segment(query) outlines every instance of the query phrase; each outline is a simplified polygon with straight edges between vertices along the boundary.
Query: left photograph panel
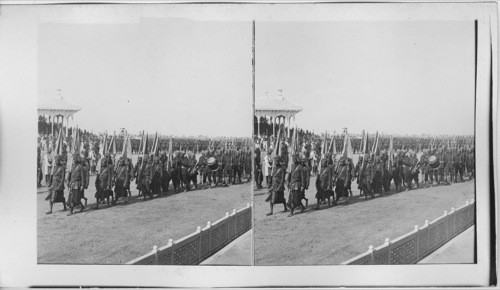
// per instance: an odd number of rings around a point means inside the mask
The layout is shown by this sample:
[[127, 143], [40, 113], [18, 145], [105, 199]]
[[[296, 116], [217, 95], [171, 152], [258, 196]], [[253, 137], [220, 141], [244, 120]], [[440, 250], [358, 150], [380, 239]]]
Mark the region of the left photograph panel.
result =
[[251, 201], [252, 135], [252, 21], [217, 21], [170, 17], [166, 18], [136, 18], [131, 22], [101, 23], [40, 23], [38, 27], [38, 63], [37, 212], [37, 264], [144, 264], [177, 265], [252, 265], [252, 206]]

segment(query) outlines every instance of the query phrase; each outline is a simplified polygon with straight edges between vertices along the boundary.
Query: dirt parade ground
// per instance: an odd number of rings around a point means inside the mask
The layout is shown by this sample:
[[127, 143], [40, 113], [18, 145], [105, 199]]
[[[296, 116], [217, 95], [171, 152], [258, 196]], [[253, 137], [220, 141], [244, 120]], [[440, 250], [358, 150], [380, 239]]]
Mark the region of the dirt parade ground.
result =
[[[47, 194], [47, 187], [38, 188], [37, 197], [37, 219], [38, 263], [79, 264], [122, 264], [147, 253], [151, 251], [154, 245], [163, 246], [167, 244], [169, 239], [176, 240], [195, 231], [197, 226], [204, 227], [208, 221], [213, 222], [223, 217], [227, 212], [245, 207], [251, 200], [250, 183], [185, 192], [174, 193], [171, 186], [167, 196], [145, 200], [138, 196], [134, 181], [132, 188], [132, 197], [127, 205], [121, 200], [114, 206], [100, 205], [98, 210], [91, 209], [95, 205], [94, 188], [95, 176], [91, 176], [89, 190], [85, 190], [85, 196], [89, 199], [87, 209], [81, 214], [77, 208], [73, 216], [67, 216], [68, 211], [64, 211], [61, 203], [55, 204], [53, 213], [49, 215], [44, 214], [48, 211], [49, 202], [45, 200]], [[69, 191], [65, 189], [66, 199]]]
[[[269, 209], [269, 203], [265, 202], [268, 190], [264, 188], [255, 192], [254, 203], [254, 241], [255, 265], [320, 265], [339, 264], [368, 250], [369, 245], [376, 247], [384, 243], [385, 238], [394, 239], [413, 230], [415, 225], [423, 226], [426, 219], [430, 221], [442, 215], [445, 210], [450, 211], [452, 207], [460, 207], [475, 196], [474, 181], [467, 181], [446, 186], [444, 185], [396, 193], [392, 191], [387, 194], [379, 195], [374, 199], [360, 197], [355, 180], [352, 185], [353, 193], [353, 200], [347, 205], [342, 198], [337, 206], [322, 205], [319, 210], [315, 210], [316, 203], [314, 186], [306, 192], [306, 196], [309, 200], [309, 205], [305, 212], [296, 214], [292, 217], [287, 217], [287, 213], [283, 213], [283, 205], [275, 205], [273, 216], [265, 216]], [[311, 184], [315, 184], [315, 177], [311, 177]], [[284, 195], [288, 198], [288, 190]]]

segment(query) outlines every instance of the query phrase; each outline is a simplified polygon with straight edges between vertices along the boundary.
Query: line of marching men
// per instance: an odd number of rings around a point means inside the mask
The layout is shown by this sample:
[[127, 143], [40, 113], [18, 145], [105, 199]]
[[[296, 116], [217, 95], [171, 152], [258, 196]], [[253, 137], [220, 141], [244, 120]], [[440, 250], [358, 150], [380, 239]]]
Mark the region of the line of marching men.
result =
[[[236, 148], [232, 149], [220, 148], [216, 150], [203, 150], [198, 161], [193, 152], [174, 151], [171, 160], [164, 151], [144, 157], [139, 157], [135, 166], [125, 152], [116, 160], [114, 155], [106, 152], [101, 161], [100, 171], [96, 175], [95, 186], [96, 210], [100, 203], [115, 204], [122, 198], [126, 204], [131, 195], [130, 186], [134, 178], [140, 196], [151, 198], [168, 194], [170, 181], [175, 191], [198, 189], [198, 177], [202, 190], [216, 186], [228, 186], [232, 184], [238, 184], [251, 179], [251, 152], [249, 148], [243, 149]], [[84, 210], [87, 204], [87, 199], [84, 193], [89, 187], [91, 161], [87, 150], [83, 150], [80, 154], [77, 149], [72, 155], [71, 169], [67, 170], [67, 154], [63, 148], [62, 154], [56, 154], [54, 158], [54, 165], [51, 175], [47, 177], [49, 190], [49, 194], [46, 199], [50, 202], [50, 209], [47, 214], [52, 213], [54, 203], [63, 203], [64, 209], [70, 208], [68, 215], [72, 215], [76, 207], [80, 207], [80, 211]], [[67, 201], [64, 196], [65, 183], [70, 191]]]
[[[376, 194], [381, 194], [389, 192], [393, 181], [397, 192], [413, 189], [415, 184], [416, 188], [428, 187], [440, 184], [448, 185], [452, 183], [465, 181], [465, 176], [471, 179], [475, 177], [475, 163], [474, 146], [460, 147], [444, 147], [424, 149], [420, 159], [413, 150], [395, 150], [393, 160], [390, 160], [388, 150], [381, 150], [374, 154], [368, 154], [360, 155], [356, 166], [351, 158], [343, 153], [337, 161], [336, 154], [326, 153], [320, 162], [315, 185], [316, 189], [317, 209], [323, 204], [329, 203], [332, 197], [335, 206], [341, 197], [349, 203], [352, 197], [351, 183], [356, 179], [361, 196], [374, 198]], [[289, 216], [293, 216], [295, 208], [300, 208], [303, 212], [308, 204], [308, 200], [305, 196], [305, 191], [309, 189], [312, 170], [311, 146], [307, 144], [301, 153], [292, 153], [292, 165], [290, 167], [287, 153], [275, 156], [272, 163], [273, 167], [271, 177], [268, 182], [269, 192], [266, 202], [270, 202], [270, 212], [266, 215], [272, 215], [274, 204], [283, 204], [285, 213], [290, 209]], [[262, 188], [261, 155], [260, 148], [255, 149], [255, 172], [257, 188]], [[421, 186], [419, 178], [420, 173], [423, 177], [425, 185]], [[289, 193], [288, 202], [285, 197], [285, 184]], [[282, 152], [288, 152], [284, 143]], [[267, 155], [272, 155], [270, 150]], [[303, 205], [302, 200], [307, 204]]]

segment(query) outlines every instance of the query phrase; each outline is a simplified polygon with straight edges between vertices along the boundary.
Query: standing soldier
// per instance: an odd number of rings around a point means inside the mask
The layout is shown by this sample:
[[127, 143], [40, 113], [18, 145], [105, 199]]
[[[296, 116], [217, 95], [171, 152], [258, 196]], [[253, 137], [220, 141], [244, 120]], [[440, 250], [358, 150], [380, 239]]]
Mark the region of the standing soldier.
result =
[[202, 189], [206, 189], [209, 188], [209, 184], [207, 182], [211, 182], [211, 178], [210, 174], [211, 174], [210, 170], [208, 167], [208, 150], [203, 150], [202, 152], [201, 150], [201, 155], [198, 161], [198, 169], [199, 173], [201, 176]]
[[100, 172], [96, 177], [95, 185], [97, 191], [95, 195], [96, 201], [96, 205], [93, 209], [98, 209], [99, 204], [106, 199], [109, 207], [110, 203], [110, 197], [113, 198], [112, 186], [112, 182], [113, 168], [107, 164], [107, 160], [104, 159], [101, 161]]
[[467, 166], [467, 170], [470, 175], [469, 174], [469, 179], [473, 179], [475, 176], [475, 157], [474, 146], [472, 146], [469, 150], [468, 149], [466, 162]]
[[407, 186], [407, 190], [411, 190], [412, 188], [412, 181], [416, 182], [417, 189], [419, 187], [418, 178], [418, 169], [417, 165], [418, 161], [415, 155], [412, 150], [410, 150], [403, 159], [403, 174], [404, 174]]
[[189, 173], [190, 165], [190, 161], [188, 157], [183, 153], [181, 151], [180, 168], [180, 173], [181, 179], [184, 184], [185, 188], [184, 191], [186, 192], [190, 190], [190, 177]]
[[61, 202], [64, 207], [64, 212], [66, 209], [66, 201], [64, 195], [65, 169], [61, 162], [61, 155], [56, 155], [54, 159], [55, 161], [55, 166], [49, 182], [49, 194], [46, 199], [50, 201], [50, 210], [45, 214], [51, 214], [53, 209], [53, 204]]
[[273, 205], [276, 204], [282, 203], [284, 207], [284, 212], [288, 212], [286, 202], [284, 195], [285, 171], [281, 163], [280, 156], [276, 156], [274, 159], [275, 167], [272, 176], [272, 182], [268, 197], [265, 201], [270, 203], [270, 212], [266, 214], [268, 216], [273, 214]]
[[198, 180], [198, 163], [196, 159], [195, 154], [191, 152], [189, 152], [188, 155], [188, 167], [189, 165], [188, 172], [189, 182], [193, 184], [195, 189], [197, 189]]
[[161, 179], [161, 189], [163, 194], [167, 194], [168, 188], [169, 179], [169, 175], [167, 169], [166, 163], [168, 162], [167, 158], [166, 153], [163, 149], [160, 154], [160, 162], [162, 170]]
[[454, 167], [455, 183], [459, 182], [458, 181], [458, 175], [460, 175], [460, 182], [463, 182], [463, 169], [465, 162], [465, 153], [464, 155], [461, 148], [458, 148], [455, 157], [454, 163]]
[[152, 170], [151, 191], [152, 191], [151, 196], [152, 198], [154, 195], [161, 196], [162, 194], [161, 184], [162, 174], [163, 169], [160, 162], [160, 158], [157, 156], [152, 155], [153, 161]]
[[84, 190], [88, 189], [90, 177], [90, 159], [86, 158], [84, 158], [82, 162], [83, 169], [83, 178], [84, 182], [82, 185], [82, 187], [80, 197], [85, 200], [85, 208], [87, 205], [88, 199], [85, 197]]
[[265, 176], [266, 180], [266, 185], [269, 189], [271, 187], [271, 183], [272, 171], [271, 173], [272, 165], [272, 157], [271, 159], [272, 149], [269, 148], [266, 153], [265, 158], [264, 156], [263, 175]]
[[349, 175], [350, 166], [347, 157], [342, 155], [338, 161], [338, 165], [335, 171], [335, 190], [336, 196], [334, 204], [337, 204], [338, 200], [342, 197], [347, 198], [347, 202], [350, 202], [350, 198], [347, 187], [348, 187]]
[[113, 200], [113, 205], [115, 205], [119, 198], [123, 197], [124, 198], [126, 203], [128, 203], [128, 193], [126, 189], [126, 185], [129, 178], [129, 173], [128, 166], [126, 163], [126, 157], [122, 155], [119, 159], [117, 166], [114, 173], [115, 186], [114, 187], [115, 198]]
[[363, 168], [361, 173], [363, 182], [362, 181], [363, 192], [365, 196], [365, 200], [366, 198], [367, 200], [368, 194], [370, 194], [371, 198], [375, 198], [374, 193], [372, 188], [373, 186], [373, 181], [375, 173], [374, 174], [373, 154], [370, 158], [368, 154], [365, 154], [364, 158], [366, 161], [366, 165], [364, 169]]
[[224, 166], [222, 162], [223, 162], [223, 158], [222, 151], [221, 149], [217, 149], [214, 154], [214, 156], [216, 159], [219, 165], [217, 169], [213, 172], [214, 176], [214, 182], [215, 186], [218, 186], [220, 184], [222, 184], [222, 178], [223, 166]]
[[68, 213], [68, 216], [72, 215], [73, 211], [76, 206], [80, 206], [82, 211], [84, 210], [84, 206], [81, 201], [82, 185], [86, 184], [85, 176], [84, 173], [84, 169], [81, 163], [81, 159], [76, 151], [73, 155], [73, 163], [70, 171], [68, 175], [68, 187], [70, 191], [68, 199], [67, 204], [70, 208], [70, 213]]
[[261, 153], [260, 148], [256, 148], [255, 150], [254, 165], [255, 166], [254, 173], [257, 190], [262, 188], [262, 182], [263, 176], [262, 172]]
[[290, 214], [287, 216], [289, 217], [293, 216], [294, 208], [300, 206], [302, 213], [305, 209], [305, 208], [301, 201], [302, 197], [301, 193], [305, 180], [303, 173], [303, 169], [301, 164], [299, 155], [295, 153], [293, 156], [293, 162], [290, 174], [288, 180], [288, 187], [290, 191], [289, 198], [289, 202]]
[[308, 205], [308, 200], [305, 195], [305, 191], [308, 190], [310, 183], [310, 174], [311, 170], [309, 166], [310, 166], [310, 162], [305, 158], [301, 158], [303, 174], [304, 178], [304, 183], [301, 192], [301, 200], [304, 199], [306, 203], [306, 208]]
[[[348, 175], [346, 185], [346, 190], [348, 191], [350, 199], [352, 199], [352, 192], [351, 185], [353, 177], [354, 171], [354, 164], [352, 158], [348, 157], [347, 156], [348, 171]], [[335, 153], [334, 155], [334, 161], [335, 159]]]
[[418, 165], [422, 171], [424, 175], [424, 179], [425, 187], [430, 187], [432, 186], [434, 182], [433, 177], [433, 172], [431, 166], [430, 168], [429, 159], [430, 155], [429, 154], [429, 150], [427, 149], [423, 149], [423, 153], [420, 158]]
[[[318, 174], [316, 181], [316, 187], [317, 191], [316, 195], [317, 203], [316, 210], [318, 210], [321, 203], [327, 198], [328, 200], [328, 206], [330, 206], [330, 194], [327, 192], [331, 185], [332, 175], [332, 169], [328, 164], [326, 157], [321, 160], [321, 170]], [[334, 204], [335, 202], [335, 196], [334, 198]]]
[[[163, 166], [163, 170], [164, 176], [163, 174], [164, 180], [164, 184], [163, 184], [165, 192], [166, 193], [167, 193], [169, 189], [169, 185], [171, 180], [173, 181], [174, 176], [173, 163], [172, 165], [173, 158], [170, 157], [170, 154], [174, 154], [169, 152], [169, 156], [167, 156]], [[174, 187], [174, 192], [176, 189], [174, 185]]]
[[46, 154], [44, 156], [44, 165], [43, 169], [44, 169], [45, 180], [45, 184], [48, 185], [50, 180], [52, 169], [52, 159], [51, 152], [52, 154], [52, 149], [49, 147], [47, 150]]
[[363, 193], [363, 178], [362, 174], [363, 170], [362, 166], [366, 168], [366, 164], [363, 164], [363, 155], [359, 155], [358, 162], [354, 170], [354, 176], [357, 180], [358, 188], [360, 191], [359, 195], [361, 196]]
[[37, 187], [41, 187], [41, 181], [43, 178], [42, 168], [41, 151], [40, 145], [38, 145], [37, 148], [37, 177], [36, 175], [37, 183]]
[[175, 193], [176, 192], [180, 191], [180, 176], [181, 156], [181, 152], [179, 151], [174, 153], [174, 157], [172, 161], [172, 165], [170, 175], [172, 179], [172, 183], [174, 188]]
[[443, 148], [438, 148], [436, 151], [436, 155], [439, 159], [440, 163], [439, 167], [435, 170], [435, 179], [437, 180], [437, 184], [440, 184], [441, 182], [445, 183], [444, 170], [446, 166], [446, 161], [444, 152]]
[[127, 170], [128, 174], [128, 177], [125, 184], [125, 189], [128, 194], [128, 197], [131, 197], [131, 191], [130, 186], [131, 182], [134, 178], [134, 176], [135, 176], [133, 163], [131, 158], [125, 155], [126, 161]]
[[390, 191], [390, 186], [392, 177], [390, 172], [391, 168], [389, 168], [389, 158], [388, 153], [385, 149], [381, 151], [381, 156], [380, 158], [382, 162], [383, 171], [382, 176], [382, 184], [383, 188], [386, 193]]
[[222, 181], [223, 186], [229, 186], [232, 168], [232, 163], [231, 152], [227, 151], [226, 151], [222, 153], [222, 164], [223, 170], [222, 175], [223, 183]]
[[242, 150], [238, 149], [234, 152], [233, 164], [232, 168], [233, 174], [233, 185], [237, 183], [240, 184], [242, 183], [241, 177], [242, 173], [242, 170], [244, 162], [245, 157], [243, 154]]
[[446, 182], [445, 184], [449, 185], [453, 181], [454, 167], [454, 158], [453, 153], [451, 147], [449, 147], [445, 149], [444, 158], [445, 162], [444, 175]]
[[150, 199], [154, 198], [153, 197], [151, 190], [151, 183], [153, 172], [153, 157], [151, 156], [146, 163], [144, 161], [140, 169], [139, 174], [141, 189], [141, 190], [145, 200], [148, 194]]
[[382, 184], [383, 164], [379, 156], [375, 156], [374, 170], [373, 185], [373, 189], [375, 193], [381, 194], [383, 193]]
[[138, 190], [138, 196], [141, 196], [141, 186], [139, 173], [141, 166], [143, 158], [139, 156], [133, 172], [134, 172], [135, 181], [136, 185], [136, 189]]
[[[248, 146], [246, 150], [245, 167], [245, 174], [247, 177], [247, 181], [249, 181], [249, 183], [252, 179], [252, 153], [249, 147]], [[260, 184], [262, 188], [262, 182], [263, 178], [262, 171], [261, 173]], [[259, 156], [260, 158], [260, 155]]]

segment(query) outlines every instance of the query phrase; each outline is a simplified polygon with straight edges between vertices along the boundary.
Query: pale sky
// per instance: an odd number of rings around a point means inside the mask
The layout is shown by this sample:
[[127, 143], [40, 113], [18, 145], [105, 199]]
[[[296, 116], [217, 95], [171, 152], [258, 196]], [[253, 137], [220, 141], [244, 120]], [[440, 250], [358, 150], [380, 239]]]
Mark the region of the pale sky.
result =
[[261, 22], [256, 23], [256, 98], [263, 97], [268, 91], [270, 97], [276, 96], [278, 86], [283, 88], [283, 95], [303, 107], [296, 120], [299, 127], [317, 132], [339, 132], [346, 126], [350, 132], [359, 133], [363, 130], [405, 134], [474, 134], [474, 23], [470, 21], [457, 22], [447, 21], [363, 22]]
[[38, 32], [38, 93], [43, 96], [44, 92], [50, 97], [55, 97], [57, 88], [61, 89], [63, 97], [82, 108], [73, 118], [80, 128], [97, 132], [118, 130], [123, 127], [133, 134], [143, 130], [171, 135], [237, 136], [250, 136], [252, 128], [252, 34], [251, 22], [207, 21], [194, 21], [178, 18], [146, 18], [137, 23], [119, 24], [40, 24]]

